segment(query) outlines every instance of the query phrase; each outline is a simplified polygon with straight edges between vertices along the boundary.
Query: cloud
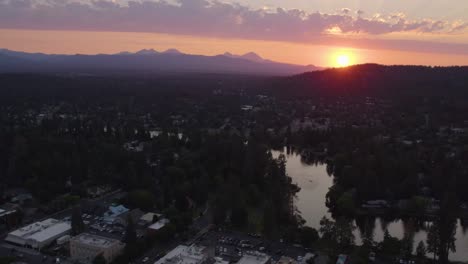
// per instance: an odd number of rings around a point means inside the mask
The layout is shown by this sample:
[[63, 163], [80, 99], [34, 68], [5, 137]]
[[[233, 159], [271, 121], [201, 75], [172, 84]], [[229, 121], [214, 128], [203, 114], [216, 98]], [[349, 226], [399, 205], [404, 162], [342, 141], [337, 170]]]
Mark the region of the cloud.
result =
[[[310, 42], [321, 43], [333, 42], [336, 37], [327, 36], [331, 29], [337, 29], [344, 34], [357, 34], [375, 36], [389, 33], [402, 32], [412, 32], [420, 34], [455, 34], [466, 33], [468, 29], [468, 23], [461, 21], [456, 22], [426, 19], [418, 20], [411, 20], [401, 13], [387, 15], [377, 14], [368, 16], [364, 11], [360, 10], [353, 12], [348, 8], [344, 8], [335, 14], [329, 14], [317, 12], [310, 13], [297, 9], [252, 9], [243, 5], [226, 3], [216, 0], [179, 0], [170, 2], [162, 0], [130, 0], [125, 4], [119, 4], [119, 1], [103, 0], [0, 0], [0, 27], [6, 28], [29, 29], [76, 30], [111, 31], [150, 32], [229, 38], [256, 39], [306, 43]], [[441, 49], [440, 44], [435, 44], [437, 50]], [[467, 45], [462, 45], [462, 49], [468, 50]]]

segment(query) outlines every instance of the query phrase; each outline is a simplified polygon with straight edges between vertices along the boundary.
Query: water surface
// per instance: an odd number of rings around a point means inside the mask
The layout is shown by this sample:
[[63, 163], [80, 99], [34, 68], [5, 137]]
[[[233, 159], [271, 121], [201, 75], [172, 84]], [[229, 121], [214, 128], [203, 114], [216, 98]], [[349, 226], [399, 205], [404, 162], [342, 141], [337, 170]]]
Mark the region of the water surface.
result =
[[[331, 214], [329, 213], [325, 203], [328, 190], [333, 184], [333, 177], [327, 173], [326, 164], [307, 164], [302, 161], [300, 155], [293, 152], [288, 154], [280, 151], [272, 151], [273, 157], [277, 158], [280, 154], [284, 154], [286, 158], [286, 169], [287, 173], [297, 185], [301, 188], [300, 192], [296, 194], [295, 206], [308, 226], [318, 229], [320, 228], [320, 219], [324, 216], [331, 218]], [[376, 217], [375, 221], [373, 235], [374, 241], [379, 242], [383, 240], [385, 230], [384, 225], [391, 235], [400, 239], [404, 237], [405, 231], [410, 229], [410, 223], [398, 220], [388, 223]], [[450, 254], [449, 258], [454, 261], [468, 261], [468, 237], [464, 228], [459, 221], [457, 226], [456, 237], [456, 252]], [[426, 241], [427, 234], [424, 230], [420, 230], [414, 233], [414, 250], [420, 241]], [[356, 229], [355, 233], [357, 245], [361, 243], [361, 235], [359, 229]]]

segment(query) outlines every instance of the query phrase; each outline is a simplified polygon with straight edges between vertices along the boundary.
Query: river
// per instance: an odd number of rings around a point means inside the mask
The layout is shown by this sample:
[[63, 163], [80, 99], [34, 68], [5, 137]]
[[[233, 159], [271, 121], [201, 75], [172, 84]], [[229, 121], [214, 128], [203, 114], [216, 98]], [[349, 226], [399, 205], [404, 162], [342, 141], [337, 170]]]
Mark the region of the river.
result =
[[[296, 207], [308, 226], [318, 229], [320, 228], [320, 219], [324, 216], [332, 218], [325, 204], [326, 198], [326, 194], [333, 183], [333, 177], [327, 173], [326, 164], [307, 164], [301, 161], [300, 155], [296, 153], [287, 154], [286, 152], [272, 151], [273, 157], [277, 158], [281, 154], [286, 155], [286, 169], [287, 173], [297, 185], [301, 188], [300, 192], [296, 195], [295, 203]], [[387, 223], [376, 217], [374, 231], [374, 241], [381, 242], [383, 238], [385, 230], [381, 225], [386, 225], [390, 235], [402, 239], [405, 233], [405, 222], [401, 220], [397, 220]], [[450, 260], [455, 261], [468, 261], [468, 237], [467, 232], [458, 221], [456, 236], [456, 252], [449, 255]], [[426, 231], [420, 230], [415, 233], [414, 240], [414, 250], [420, 241], [426, 241]], [[361, 235], [358, 228], [355, 232], [357, 245], [361, 240]]]

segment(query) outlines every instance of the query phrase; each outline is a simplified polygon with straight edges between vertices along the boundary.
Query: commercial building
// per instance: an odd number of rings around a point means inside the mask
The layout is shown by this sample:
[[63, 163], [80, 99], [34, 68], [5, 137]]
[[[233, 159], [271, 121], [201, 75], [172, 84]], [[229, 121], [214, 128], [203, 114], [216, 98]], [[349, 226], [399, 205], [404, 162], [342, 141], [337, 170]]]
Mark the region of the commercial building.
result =
[[85, 263], [92, 263], [96, 256], [101, 255], [105, 258], [107, 263], [111, 262], [119, 255], [120, 255], [125, 246], [126, 245], [118, 240], [99, 236], [86, 233], [84, 233], [72, 238], [70, 241], [70, 255], [73, 260], [79, 261]]
[[200, 264], [205, 263], [208, 259], [207, 249], [205, 247], [194, 245], [190, 246], [180, 245], [174, 249], [167, 254], [156, 262], [154, 264]]
[[136, 224], [137, 224], [142, 215], [144, 215], [144, 213], [139, 209], [135, 209], [126, 212], [122, 214], [115, 218], [113, 223], [115, 224], [119, 224], [120, 225], [125, 226], [128, 224], [128, 220], [131, 219], [132, 219], [133, 223]]
[[290, 257], [284, 256], [283, 256], [278, 260], [277, 264], [297, 264], [298, 262], [294, 259]]
[[51, 244], [53, 242], [58, 238], [59, 238], [70, 233], [71, 227], [69, 223], [63, 222], [52, 218], [43, 221], [34, 223], [9, 233], [5, 239], [7, 242], [18, 245], [35, 249], [40, 249]]
[[271, 261], [271, 259], [269, 255], [256, 251], [249, 251], [244, 254], [244, 256], [236, 263], [239, 264], [269, 264]]
[[117, 219], [119, 219], [119, 217], [125, 214], [130, 210], [122, 205], [118, 205], [116, 206], [111, 206], [107, 209], [109, 210], [104, 213], [104, 222], [106, 222], [108, 224], [113, 224], [117, 222]]
[[147, 228], [148, 233], [153, 234], [157, 233], [157, 232], [171, 222], [169, 221], [171, 220], [164, 218], [163, 218], [158, 221], [154, 223]]
[[152, 211], [141, 216], [138, 222], [141, 226], [147, 226], [152, 224], [154, 219], [158, 219], [163, 215], [161, 214], [153, 213]]
[[0, 228], [3, 228], [3, 225], [7, 228], [13, 227], [17, 225], [20, 221], [19, 210], [20, 212], [20, 207], [17, 205], [9, 203], [7, 203], [0, 206]]

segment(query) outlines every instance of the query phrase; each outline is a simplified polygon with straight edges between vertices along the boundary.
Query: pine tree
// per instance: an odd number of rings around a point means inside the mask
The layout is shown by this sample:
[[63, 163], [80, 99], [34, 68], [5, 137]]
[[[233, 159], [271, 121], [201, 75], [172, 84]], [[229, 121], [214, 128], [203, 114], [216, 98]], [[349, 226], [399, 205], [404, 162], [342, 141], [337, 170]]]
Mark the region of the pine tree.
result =
[[130, 216], [128, 216], [126, 230], [125, 235], [122, 241], [126, 243], [125, 250], [126, 255], [131, 258], [135, 257], [137, 253], [137, 240], [136, 229], [132, 219]]
[[96, 256], [93, 260], [92, 264], [106, 264], [107, 262], [103, 255], [101, 254], [100, 254]]
[[416, 249], [416, 253], [419, 260], [420, 261], [424, 259], [427, 252], [426, 247], [423, 241], [420, 241], [418, 244], [417, 248]]
[[77, 235], [83, 232], [85, 228], [84, 223], [82, 218], [81, 209], [78, 207], [74, 207], [72, 211], [71, 225], [72, 229], [72, 235]]
[[440, 243], [440, 240], [438, 235], [439, 233], [439, 229], [438, 224], [439, 223], [435, 222], [430, 226], [427, 236], [427, 242], [426, 240], [427, 246], [427, 252], [432, 253], [433, 253], [433, 258], [435, 262], [436, 259], [437, 254], [438, 256], [438, 251]]

